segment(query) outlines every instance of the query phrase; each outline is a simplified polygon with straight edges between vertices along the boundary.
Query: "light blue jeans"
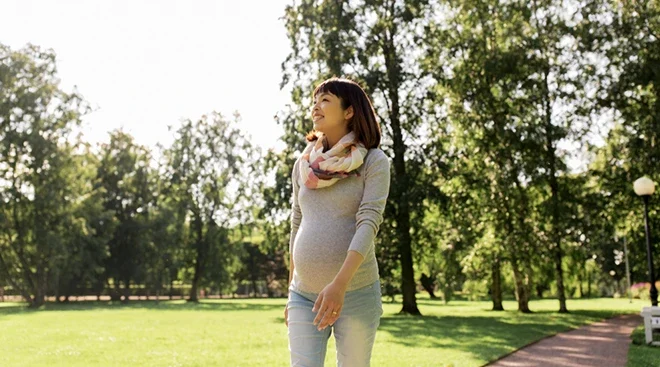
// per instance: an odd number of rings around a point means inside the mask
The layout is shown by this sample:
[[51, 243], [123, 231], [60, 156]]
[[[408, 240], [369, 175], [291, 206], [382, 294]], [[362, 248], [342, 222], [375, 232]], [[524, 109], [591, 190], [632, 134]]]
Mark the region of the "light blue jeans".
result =
[[346, 292], [341, 313], [334, 325], [326, 327], [323, 331], [319, 331], [313, 322], [317, 314], [312, 309], [318, 294], [294, 291], [290, 291], [287, 304], [288, 312], [288, 326], [289, 348], [291, 359], [291, 366], [302, 367], [312, 367], [323, 366], [326, 354], [328, 339], [334, 330], [337, 353], [337, 365], [341, 367], [357, 367], [370, 366], [371, 354], [375, 339], [376, 331], [380, 323], [380, 318], [383, 313], [381, 297], [380, 280], [369, 286]]

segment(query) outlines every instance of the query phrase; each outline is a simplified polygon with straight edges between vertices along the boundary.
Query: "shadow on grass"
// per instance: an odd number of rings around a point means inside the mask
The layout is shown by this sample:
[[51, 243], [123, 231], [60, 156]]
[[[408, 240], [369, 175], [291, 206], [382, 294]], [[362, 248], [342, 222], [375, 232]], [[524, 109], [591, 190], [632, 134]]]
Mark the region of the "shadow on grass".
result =
[[[40, 312], [59, 311], [86, 311], [131, 309], [140, 310], [183, 311], [264, 311], [283, 310], [286, 300], [282, 298], [280, 303], [260, 303], [258, 299], [226, 299], [221, 301], [207, 300], [203, 300], [198, 303], [186, 302], [185, 300], [167, 301], [131, 301], [127, 303], [107, 301], [84, 301], [65, 303], [47, 303], [39, 309], [29, 309], [26, 304], [18, 304], [0, 307], [0, 318], [4, 315], [20, 313]], [[264, 299], [270, 302], [274, 299]]]
[[440, 348], [464, 351], [486, 362], [493, 361], [511, 352], [543, 338], [584, 325], [621, 314], [613, 311], [576, 310], [568, 314], [561, 314], [551, 311], [536, 312], [532, 314], [521, 314], [514, 311], [493, 312], [491, 316], [479, 316], [467, 314], [463, 316], [427, 316], [419, 317], [403, 315], [385, 315], [381, 319], [380, 331], [392, 334], [392, 342], [408, 347], [435, 349]]
[[[628, 354], [628, 360], [627, 367], [657, 367], [660, 360], [660, 347], [646, 345], [645, 332], [644, 326], [643, 325], [636, 328], [631, 335], [632, 342]], [[657, 340], [657, 335], [653, 340]]]

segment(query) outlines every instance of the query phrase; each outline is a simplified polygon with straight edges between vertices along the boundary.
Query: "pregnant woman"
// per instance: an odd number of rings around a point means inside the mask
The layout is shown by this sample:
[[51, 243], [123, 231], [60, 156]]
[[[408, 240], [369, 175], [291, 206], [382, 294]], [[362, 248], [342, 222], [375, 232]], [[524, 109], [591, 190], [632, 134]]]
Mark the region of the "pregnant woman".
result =
[[322, 82], [313, 92], [314, 102], [311, 113], [315, 129], [306, 136], [308, 144], [292, 170], [293, 200], [291, 219], [289, 297], [285, 310], [285, 318], [288, 329], [291, 366], [323, 366], [329, 337], [334, 331], [337, 353], [337, 365], [347, 367], [369, 366], [376, 332], [382, 313], [381, 292], [374, 245], [388, 196], [390, 183], [390, 167], [388, 157], [378, 148], [382, 135], [372, 104], [363, 89], [355, 81], [333, 78]]

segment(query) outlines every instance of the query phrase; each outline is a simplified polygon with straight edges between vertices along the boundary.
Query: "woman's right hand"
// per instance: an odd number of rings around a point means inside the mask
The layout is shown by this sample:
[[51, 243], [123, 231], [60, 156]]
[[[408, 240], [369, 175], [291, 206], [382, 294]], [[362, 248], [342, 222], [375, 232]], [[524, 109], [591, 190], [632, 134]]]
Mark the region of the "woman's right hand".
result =
[[285, 305], [284, 315], [285, 321], [286, 326], [288, 327], [288, 305], [289, 304]]

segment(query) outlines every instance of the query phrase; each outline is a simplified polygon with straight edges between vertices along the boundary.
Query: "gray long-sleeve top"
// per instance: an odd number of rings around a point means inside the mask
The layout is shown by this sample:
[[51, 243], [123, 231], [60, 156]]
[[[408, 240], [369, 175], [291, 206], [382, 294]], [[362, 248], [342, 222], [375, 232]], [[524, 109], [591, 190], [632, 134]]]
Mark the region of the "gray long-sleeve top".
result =
[[362, 165], [358, 168], [359, 176], [345, 178], [328, 187], [317, 189], [309, 189], [302, 184], [298, 170], [300, 157], [296, 162], [292, 171], [293, 191], [293, 199], [291, 219], [291, 233], [289, 249], [293, 253], [294, 271], [290, 289], [311, 293], [318, 293], [332, 281], [341, 268], [349, 250], [355, 250], [365, 258], [348, 286], [347, 292], [370, 285], [379, 279], [379, 275], [375, 254], [374, 241], [383, 218], [383, 214], [390, 188], [390, 161], [381, 149], [375, 148], [369, 150]]

